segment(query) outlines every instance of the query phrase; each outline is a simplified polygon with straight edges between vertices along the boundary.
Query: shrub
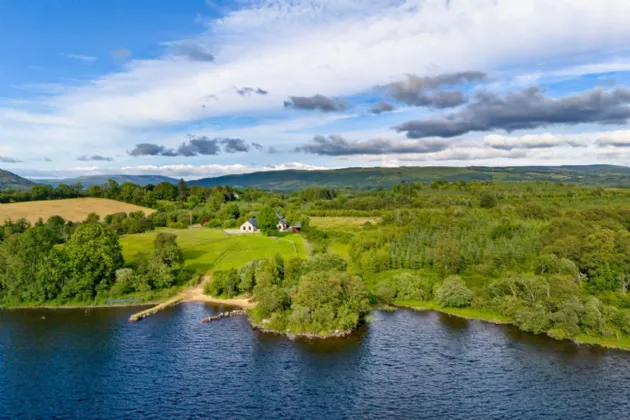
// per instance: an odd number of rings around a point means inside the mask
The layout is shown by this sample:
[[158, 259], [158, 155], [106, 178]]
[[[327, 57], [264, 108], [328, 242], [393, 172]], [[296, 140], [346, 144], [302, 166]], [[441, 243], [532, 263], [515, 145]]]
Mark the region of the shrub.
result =
[[497, 206], [497, 201], [494, 195], [486, 193], [481, 196], [480, 205], [481, 208], [487, 208], [485, 209], [493, 208]]
[[416, 300], [427, 301], [431, 299], [432, 297], [433, 282], [429, 279], [408, 273], [404, 273], [394, 277], [393, 282], [394, 289], [396, 290], [396, 298], [403, 300]]
[[556, 336], [566, 338], [577, 335], [580, 331], [579, 322], [584, 313], [584, 305], [575, 297], [566, 301], [560, 306], [558, 311], [551, 314], [550, 319], [555, 329], [562, 330], [565, 334], [561, 335], [556, 333]]
[[471, 305], [472, 301], [472, 293], [466, 286], [465, 282], [458, 276], [448, 276], [437, 290], [436, 295], [437, 302], [444, 307], [467, 307]]
[[518, 310], [514, 315], [514, 322], [524, 331], [539, 334], [548, 330], [551, 325], [548, 312], [544, 305], [541, 303], [536, 303], [535, 305]]

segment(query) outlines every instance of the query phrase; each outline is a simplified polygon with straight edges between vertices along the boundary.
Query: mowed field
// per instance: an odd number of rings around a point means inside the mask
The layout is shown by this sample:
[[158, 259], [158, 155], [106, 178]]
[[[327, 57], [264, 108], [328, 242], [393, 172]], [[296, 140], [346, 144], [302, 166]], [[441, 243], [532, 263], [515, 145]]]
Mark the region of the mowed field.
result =
[[107, 199], [95, 198], [78, 198], [74, 199], [37, 201], [18, 203], [0, 204], [0, 222], [10, 219], [14, 221], [24, 217], [33, 224], [41, 217], [45, 222], [49, 217], [57, 215], [74, 222], [80, 222], [85, 220], [89, 213], [96, 213], [103, 217], [112, 213], [142, 211], [146, 214], [151, 214], [155, 210], [135, 205]]
[[278, 253], [285, 258], [297, 256], [305, 258], [307, 254], [304, 243], [300, 235], [290, 234], [278, 238], [274, 237], [266, 237], [261, 234], [229, 235], [218, 229], [195, 228], [191, 229], [175, 229], [161, 228], [154, 231], [121, 237], [124, 258], [128, 262], [132, 262], [138, 253], [150, 254], [153, 248], [154, 239], [159, 232], [176, 234], [178, 243], [183, 248], [186, 267], [203, 274], [213, 271], [234, 268], [238, 269], [253, 259], [272, 258]]
[[338, 230], [355, 232], [359, 231], [364, 224], [368, 222], [374, 224], [380, 222], [380, 217], [310, 217], [310, 224], [322, 230]]

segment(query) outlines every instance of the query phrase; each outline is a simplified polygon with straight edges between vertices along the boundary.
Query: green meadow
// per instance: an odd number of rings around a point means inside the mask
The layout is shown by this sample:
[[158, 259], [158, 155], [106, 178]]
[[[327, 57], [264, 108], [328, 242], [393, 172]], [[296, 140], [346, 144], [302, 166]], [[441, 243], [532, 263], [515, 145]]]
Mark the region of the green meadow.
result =
[[161, 228], [146, 233], [123, 236], [120, 240], [123, 250], [123, 255], [126, 262], [132, 262], [138, 253], [149, 255], [153, 249], [153, 241], [159, 232], [176, 234], [179, 246], [184, 250], [185, 266], [189, 269], [202, 274], [218, 270], [237, 269], [254, 259], [272, 258], [279, 253], [283, 258], [298, 257], [306, 258], [307, 254], [305, 245], [300, 235], [288, 234], [278, 237], [266, 237], [261, 234], [229, 235], [222, 230], [201, 228], [195, 229], [175, 229]]

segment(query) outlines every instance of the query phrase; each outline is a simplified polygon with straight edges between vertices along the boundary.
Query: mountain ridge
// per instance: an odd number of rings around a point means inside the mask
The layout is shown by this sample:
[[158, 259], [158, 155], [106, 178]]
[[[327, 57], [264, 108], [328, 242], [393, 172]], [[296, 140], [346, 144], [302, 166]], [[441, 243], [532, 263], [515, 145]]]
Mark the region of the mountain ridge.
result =
[[60, 184], [72, 185], [73, 184], [80, 183], [86, 188], [92, 185], [104, 185], [110, 178], [121, 184], [129, 182], [142, 186], [150, 184], [156, 185], [162, 182], [169, 182], [176, 185], [179, 181], [178, 179], [160, 175], [128, 175], [118, 174], [116, 175], [96, 175], [82, 176], [73, 178], [51, 179], [41, 179], [31, 180], [39, 184], [47, 184], [56, 187]]
[[[630, 167], [613, 165], [596, 164], [592, 165], [509, 166], [501, 167], [473, 166], [464, 167], [434, 166], [409, 166], [392, 168], [384, 167], [360, 167], [309, 171], [302, 170], [264, 171], [204, 178], [187, 181], [188, 185], [210, 187], [227, 185], [239, 188], [249, 187], [274, 191], [293, 191], [310, 187], [371, 189], [381, 189], [388, 188], [403, 181], [408, 182], [432, 182], [437, 180], [458, 181], [542, 181], [567, 182], [585, 185], [599, 185], [611, 187], [630, 187]], [[0, 189], [14, 189], [25, 190], [36, 184], [48, 184], [54, 187], [62, 183], [71, 185], [80, 182], [86, 187], [105, 184], [109, 178], [121, 183], [130, 182], [143, 186], [162, 182], [179, 183], [178, 179], [160, 175], [98, 175], [59, 179], [46, 179], [30, 180], [5, 170], [0, 170]]]
[[542, 181], [569, 182], [587, 185], [600, 185], [620, 187], [630, 187], [630, 167], [598, 164], [594, 165], [542, 166], [518, 166], [496, 167], [475, 166], [463, 167], [445, 167], [435, 166], [386, 168], [382, 167], [363, 167], [310, 171], [300, 170], [264, 171], [247, 174], [229, 175], [188, 181], [189, 185], [212, 187], [219, 185], [227, 185], [243, 188], [248, 187], [280, 191], [291, 191], [311, 187], [377, 189], [388, 188], [403, 181], [408, 182], [432, 182], [437, 180], [458, 181]]
[[27, 190], [31, 188], [35, 183], [10, 171], [0, 169], [0, 190]]

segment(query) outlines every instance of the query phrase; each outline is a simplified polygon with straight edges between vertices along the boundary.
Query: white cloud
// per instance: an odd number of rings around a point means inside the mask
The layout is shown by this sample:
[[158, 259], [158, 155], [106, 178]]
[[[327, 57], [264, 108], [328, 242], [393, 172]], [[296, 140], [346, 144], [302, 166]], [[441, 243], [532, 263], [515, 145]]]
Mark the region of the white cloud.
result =
[[630, 130], [620, 130], [616, 131], [604, 133], [600, 133], [597, 138], [596, 144], [600, 146], [607, 147], [626, 147], [630, 148]]
[[215, 177], [224, 175], [239, 174], [258, 172], [277, 171], [290, 169], [303, 170], [317, 170], [328, 169], [328, 166], [319, 166], [296, 162], [289, 162], [275, 165], [254, 166], [238, 164], [228, 165], [215, 164], [205, 165], [176, 164], [172, 165], [146, 165], [115, 167], [100, 167], [96, 166], [82, 167], [75, 167], [63, 170], [53, 170], [49, 171], [39, 170], [27, 170], [19, 172], [24, 175], [35, 178], [60, 178], [93, 175], [108, 175], [117, 174], [140, 175], [163, 175], [177, 178], [194, 179], [209, 177]]
[[[207, 31], [191, 40], [171, 40], [167, 45], [179, 42], [199, 45], [216, 59], [212, 62], [189, 61], [170, 54], [147, 60], [131, 59], [131, 52], [122, 48], [113, 55], [121, 61], [127, 59], [121, 70], [87, 82], [46, 89], [37, 103], [0, 109], [0, 139], [10, 142], [24, 154], [39, 153], [53, 158], [57, 165], [69, 165], [68, 156], [96, 153], [110, 155], [123, 153], [141, 140], [169, 144], [158, 140], [168, 138], [174, 144], [183, 141], [182, 135], [190, 130], [184, 126], [210, 117], [287, 115], [281, 104], [288, 96], [321, 94], [336, 97], [364, 92], [373, 86], [397, 80], [409, 72], [421, 75], [463, 70], [491, 70], [523, 67], [526, 74], [535, 63], [573, 61], [575, 57], [589, 57], [604, 51], [626, 51], [630, 32], [627, 17], [630, 13], [630, 2], [615, 0], [532, 0], [506, 1], [476, 0], [280, 0], [252, 0], [218, 20], [208, 22]], [[242, 138], [276, 147], [278, 141], [301, 143], [301, 137], [282, 127], [283, 122], [262, 129], [257, 126], [241, 130]], [[596, 63], [586, 62], [564, 67], [564, 74], [581, 74], [603, 70], [628, 69], [628, 60], [603, 60]], [[299, 120], [285, 122], [295, 130], [304, 130], [331, 116], [297, 114]], [[268, 91], [268, 95], [241, 96], [235, 93], [234, 86], [255, 86]], [[68, 54], [69, 58], [89, 60], [93, 57]], [[211, 136], [223, 130], [208, 126]], [[264, 139], [254, 137], [264, 131]]]
[[75, 54], [63, 54], [64, 57], [72, 59], [86, 63], [91, 63], [97, 60], [97, 57], [87, 55]]
[[494, 134], [485, 136], [484, 141], [485, 146], [495, 149], [507, 150], [520, 149], [543, 149], [563, 146], [572, 147], [581, 147], [585, 146], [585, 142], [576, 138], [576, 136], [570, 136], [556, 135], [547, 133], [545, 134], [530, 134], [518, 137], [514, 136], [507, 136]]

